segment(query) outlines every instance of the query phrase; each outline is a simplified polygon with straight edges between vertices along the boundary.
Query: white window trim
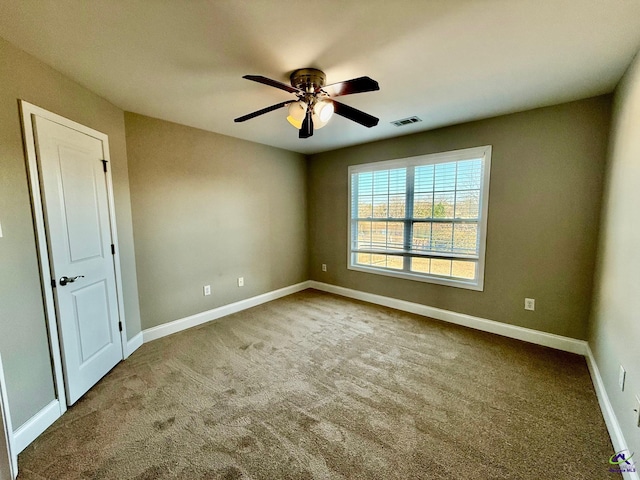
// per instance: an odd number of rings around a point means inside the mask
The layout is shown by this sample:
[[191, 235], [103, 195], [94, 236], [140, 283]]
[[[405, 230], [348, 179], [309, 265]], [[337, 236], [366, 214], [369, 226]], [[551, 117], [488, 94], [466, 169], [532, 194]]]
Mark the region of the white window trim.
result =
[[[350, 166], [348, 168], [348, 216], [347, 223], [348, 227], [347, 244], [347, 268], [351, 270], [417, 281], [480, 291], [484, 291], [484, 279], [489, 195], [492, 145], [484, 146], [410, 157]], [[452, 162], [473, 158], [484, 158], [483, 179], [480, 202], [480, 217], [478, 224], [480, 231], [477, 271], [477, 279], [471, 280], [457, 279], [426, 274], [417, 274], [404, 271], [396, 271], [361, 265], [352, 265], [352, 254], [351, 250], [352, 240], [352, 174], [395, 168]]]

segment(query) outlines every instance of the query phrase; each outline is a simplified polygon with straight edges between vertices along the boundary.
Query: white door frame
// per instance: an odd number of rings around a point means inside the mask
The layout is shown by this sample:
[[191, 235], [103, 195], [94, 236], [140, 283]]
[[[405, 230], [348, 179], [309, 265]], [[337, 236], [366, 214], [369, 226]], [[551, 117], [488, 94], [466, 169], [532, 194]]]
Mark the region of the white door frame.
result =
[[54, 295], [50, 265], [49, 252], [45, 227], [42, 196], [41, 196], [33, 122], [34, 115], [54, 122], [102, 141], [104, 158], [109, 166], [106, 173], [106, 179], [109, 213], [109, 221], [111, 230], [112, 242], [115, 246], [114, 261], [119, 319], [122, 324], [121, 338], [123, 358], [127, 358], [128, 354], [122, 280], [116, 223], [115, 207], [112, 181], [109, 146], [107, 135], [22, 100], [19, 100], [20, 106], [32, 208], [36, 233], [36, 244], [38, 252], [42, 290], [44, 294], [45, 311], [54, 371], [54, 379], [60, 412], [57, 418], [67, 410], [67, 406], [56, 312], [54, 305]]
[[17, 476], [18, 472], [17, 453], [14, 452], [13, 432], [11, 420], [8, 409], [8, 401], [6, 389], [6, 385], [1, 355], [0, 356], [0, 441], [3, 445], [0, 445], [0, 480], [4, 480], [8, 478], [15, 480]]

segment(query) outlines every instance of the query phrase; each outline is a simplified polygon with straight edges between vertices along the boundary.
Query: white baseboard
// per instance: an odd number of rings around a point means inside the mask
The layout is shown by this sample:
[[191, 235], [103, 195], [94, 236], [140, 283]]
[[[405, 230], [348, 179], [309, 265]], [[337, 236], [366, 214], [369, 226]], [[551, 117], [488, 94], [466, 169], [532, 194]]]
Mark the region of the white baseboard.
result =
[[[311, 288], [392, 308], [429, 317], [448, 322], [532, 343], [582, 355], [587, 355], [587, 342], [567, 337], [481, 318], [384, 296], [364, 292], [310, 280], [287, 287], [216, 308], [144, 330], [142, 334], [144, 343], [214, 320], [306, 289]], [[137, 336], [128, 343], [137, 341]]]
[[[61, 406], [59, 400], [55, 399], [37, 413], [15, 431], [12, 436], [12, 452], [17, 460], [17, 455], [21, 452], [61, 416], [66, 409], [66, 406]], [[143, 335], [140, 333], [127, 342], [127, 350], [125, 353], [125, 359], [143, 344]], [[15, 469], [17, 470], [17, 461]]]
[[[590, 347], [587, 344], [586, 360], [597, 397], [614, 449], [616, 453], [628, 449], [627, 444], [612, 405], [610, 401], [596, 362]], [[624, 472], [622, 475], [625, 480], [640, 480], [637, 472]]]
[[583, 355], [587, 355], [587, 342], [567, 337], [503, 323], [415, 303], [384, 296], [359, 291], [315, 281], [310, 281], [310, 287], [319, 290], [384, 306], [456, 324], [491, 333], [569, 352]]
[[127, 358], [141, 346], [142, 346], [143, 342], [143, 334], [144, 333], [140, 332], [131, 339], [127, 341], [127, 345], [126, 347], [127, 351], [125, 353], [125, 358]]
[[298, 284], [293, 285], [243, 300], [206, 311], [167, 323], [158, 326], [143, 330], [143, 339], [144, 343], [190, 328], [200, 325], [243, 310], [304, 290], [310, 287], [309, 280]]
[[60, 402], [56, 399], [42, 409], [14, 432], [13, 437], [14, 447], [16, 456], [21, 452], [61, 416]]

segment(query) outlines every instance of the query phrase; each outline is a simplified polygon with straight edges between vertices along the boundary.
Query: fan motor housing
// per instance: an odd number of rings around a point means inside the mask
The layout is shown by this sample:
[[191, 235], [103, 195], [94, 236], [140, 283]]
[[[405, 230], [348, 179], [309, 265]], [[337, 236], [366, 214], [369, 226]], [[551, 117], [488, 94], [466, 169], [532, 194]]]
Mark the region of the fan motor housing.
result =
[[325, 74], [320, 70], [312, 68], [297, 69], [290, 75], [290, 79], [292, 87], [298, 88], [306, 92], [314, 92], [324, 87], [326, 80]]

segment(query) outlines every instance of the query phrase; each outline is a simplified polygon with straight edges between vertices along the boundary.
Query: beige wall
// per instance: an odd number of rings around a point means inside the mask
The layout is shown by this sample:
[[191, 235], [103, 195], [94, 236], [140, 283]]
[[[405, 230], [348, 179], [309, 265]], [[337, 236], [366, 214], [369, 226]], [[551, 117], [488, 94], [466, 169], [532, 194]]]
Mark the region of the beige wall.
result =
[[[311, 156], [309, 162], [310, 275], [311, 279], [579, 339], [586, 339], [591, 294], [600, 205], [610, 112], [610, 96], [594, 98], [396, 138]], [[479, 292], [347, 270], [347, 169], [349, 165], [465, 148], [483, 145], [493, 145], [484, 292]], [[524, 297], [536, 298], [536, 312], [524, 311]], [[321, 272], [321, 263], [328, 264], [328, 272]]]
[[13, 427], [17, 428], [47, 404], [54, 399], [54, 392], [38, 266], [17, 99], [23, 99], [31, 103], [108, 134], [110, 142], [117, 221], [123, 277], [127, 332], [130, 337], [140, 331], [140, 325], [128, 184], [123, 112], [119, 109], [0, 38], [0, 173], [0, 220], [3, 236], [0, 240], [0, 347], [4, 363]]
[[[243, 299], [307, 280], [306, 163], [302, 155], [127, 112], [125, 117], [142, 325], [145, 329]], [[203, 287], [206, 283], [212, 286], [212, 296], [203, 297]], [[245, 287], [237, 287], [237, 279], [244, 276]]]
[[[635, 395], [640, 396], [640, 131], [640, 53], [625, 75], [615, 94], [614, 108], [605, 189], [592, 318], [589, 341], [608, 394], [630, 450], [640, 456], [640, 429], [635, 425], [636, 411]], [[618, 365], [623, 365], [627, 372], [625, 390], [621, 392], [618, 386]]]

